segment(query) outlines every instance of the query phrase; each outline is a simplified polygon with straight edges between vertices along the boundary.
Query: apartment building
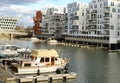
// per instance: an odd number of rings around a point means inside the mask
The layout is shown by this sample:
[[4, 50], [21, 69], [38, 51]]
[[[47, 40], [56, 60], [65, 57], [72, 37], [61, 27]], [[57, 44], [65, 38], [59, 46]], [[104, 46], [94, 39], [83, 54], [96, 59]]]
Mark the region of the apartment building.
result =
[[0, 31], [15, 31], [17, 23], [17, 19], [16, 18], [8, 17], [0, 17]]
[[[89, 3], [89, 8], [87, 10], [87, 25], [88, 35], [92, 37], [93, 39], [100, 40], [99, 42], [101, 43], [105, 43], [110, 45], [110, 47], [112, 46], [113, 48], [117, 48], [116, 46], [120, 41], [120, 0], [92, 0], [90, 4]], [[101, 41], [102, 40], [104, 41]]]
[[67, 5], [68, 11], [68, 35], [74, 35], [72, 36], [84, 34], [86, 31], [86, 9], [88, 6], [88, 4], [84, 3], [75, 2], [71, 3]]
[[47, 11], [42, 13], [42, 18], [41, 27], [40, 31], [41, 29], [41, 34], [42, 34], [46, 35], [44, 34], [49, 35], [57, 35], [57, 36], [62, 34], [63, 32], [64, 34], [65, 29], [64, 31], [65, 27], [65, 16], [64, 11], [65, 10], [56, 8], [52, 7], [54, 8], [48, 8]]

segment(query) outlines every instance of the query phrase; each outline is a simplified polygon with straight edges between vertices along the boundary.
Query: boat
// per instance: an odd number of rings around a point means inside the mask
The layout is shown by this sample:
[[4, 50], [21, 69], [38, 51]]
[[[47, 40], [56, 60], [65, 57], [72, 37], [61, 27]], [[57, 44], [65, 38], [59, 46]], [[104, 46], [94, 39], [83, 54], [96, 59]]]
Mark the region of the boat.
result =
[[31, 54], [30, 54], [28, 59], [27, 60], [23, 60], [16, 63], [11, 63], [14, 70], [16, 70], [17, 74], [30, 74], [37, 73], [41, 72], [39, 73], [55, 72], [59, 72], [59, 70], [67, 69], [66, 68], [66, 67], [68, 64], [69, 60], [66, 58], [60, 58], [58, 54], [55, 49], [45, 49], [35, 50], [36, 49], [32, 50]]
[[40, 40], [36, 37], [32, 37], [31, 40], [33, 42], [40, 42]]
[[21, 53], [30, 53], [32, 51], [30, 49], [26, 48], [22, 48], [17, 45], [5, 44], [6, 45], [1, 45], [0, 48], [1, 46], [0, 51], [0, 58], [13, 57], [11, 56], [15, 57], [13, 56], [18, 56], [20, 52]]
[[57, 44], [57, 40], [53, 39], [51, 39], [47, 42], [50, 44]]

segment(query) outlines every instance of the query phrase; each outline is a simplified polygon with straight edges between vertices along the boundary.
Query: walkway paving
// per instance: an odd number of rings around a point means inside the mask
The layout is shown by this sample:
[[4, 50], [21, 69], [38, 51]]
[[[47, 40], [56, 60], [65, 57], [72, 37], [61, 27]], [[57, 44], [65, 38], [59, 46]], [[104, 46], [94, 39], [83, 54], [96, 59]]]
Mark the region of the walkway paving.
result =
[[0, 80], [5, 80], [3, 79], [13, 77], [9, 72], [8, 70], [5, 70], [4, 66], [1, 66], [0, 64]]

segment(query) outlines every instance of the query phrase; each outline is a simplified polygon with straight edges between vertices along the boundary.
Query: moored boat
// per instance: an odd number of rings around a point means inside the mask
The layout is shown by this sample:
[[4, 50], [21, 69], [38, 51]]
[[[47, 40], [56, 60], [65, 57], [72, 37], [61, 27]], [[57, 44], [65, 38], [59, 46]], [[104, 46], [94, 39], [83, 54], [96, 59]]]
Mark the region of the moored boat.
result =
[[39, 41], [41, 40], [36, 37], [32, 37], [31, 40], [33, 42], [41, 42]]
[[59, 57], [58, 52], [57, 54], [56, 50], [52, 49], [43, 49], [39, 50], [32, 50], [32, 53], [30, 55], [28, 60], [23, 60], [16, 63], [14, 63], [12, 64], [13, 68], [17, 71], [18, 74], [29, 74], [41, 72], [40, 73], [54, 72], [58, 70], [59, 69], [64, 69], [68, 63], [68, 59], [64, 59]]
[[20, 53], [30, 53], [32, 51], [30, 49], [26, 48], [22, 48], [17, 45], [5, 44], [6, 45], [1, 45], [0, 52], [0, 58], [12, 57], [20, 55], [18, 54]]
[[51, 39], [47, 42], [50, 44], [57, 44], [58, 43], [57, 40], [53, 39]]

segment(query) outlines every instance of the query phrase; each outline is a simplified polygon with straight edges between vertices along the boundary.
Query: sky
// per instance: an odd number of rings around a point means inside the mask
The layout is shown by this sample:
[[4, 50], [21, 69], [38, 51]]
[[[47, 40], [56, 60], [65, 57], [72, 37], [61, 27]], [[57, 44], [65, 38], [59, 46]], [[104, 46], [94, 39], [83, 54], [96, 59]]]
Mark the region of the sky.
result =
[[46, 9], [51, 7], [55, 7], [59, 8], [60, 6], [60, 8], [65, 7], [67, 7], [67, 4], [74, 2], [78, 1], [77, 2], [89, 3], [91, 0], [0, 0], [0, 16], [6, 16], [18, 18], [18, 23], [16, 24], [21, 25], [25, 27], [32, 26], [33, 26], [33, 17], [35, 16], [36, 12], [36, 11], [41, 10], [46, 10]]

